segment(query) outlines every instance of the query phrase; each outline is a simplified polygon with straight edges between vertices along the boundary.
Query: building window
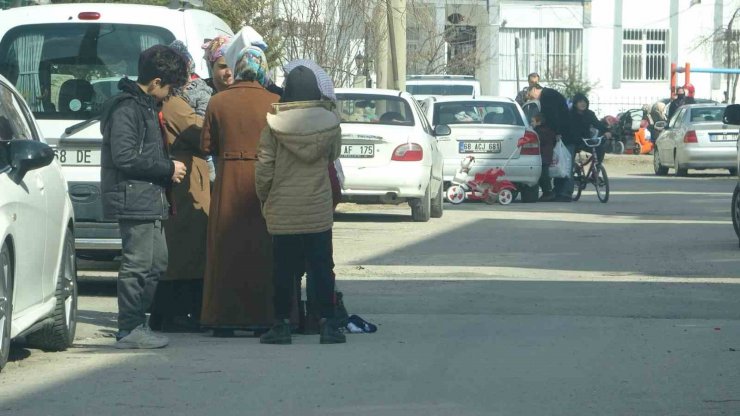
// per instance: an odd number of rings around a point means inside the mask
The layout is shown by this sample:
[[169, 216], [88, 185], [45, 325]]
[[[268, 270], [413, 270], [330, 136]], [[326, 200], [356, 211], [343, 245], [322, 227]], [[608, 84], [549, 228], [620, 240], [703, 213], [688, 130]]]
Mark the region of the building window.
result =
[[[526, 79], [529, 73], [536, 72], [540, 74], [543, 80], [553, 81], [564, 80], [572, 76], [580, 77], [582, 64], [583, 29], [528, 29], [506, 28], [500, 30], [499, 50], [500, 60], [500, 80], [505, 81], [517, 80], [516, 57], [518, 53], [519, 69], [519, 79]], [[518, 52], [516, 49], [517, 37], [519, 44]]]
[[669, 31], [662, 29], [624, 29], [622, 45], [622, 81], [663, 81], [669, 78], [669, 56], [668, 51]]

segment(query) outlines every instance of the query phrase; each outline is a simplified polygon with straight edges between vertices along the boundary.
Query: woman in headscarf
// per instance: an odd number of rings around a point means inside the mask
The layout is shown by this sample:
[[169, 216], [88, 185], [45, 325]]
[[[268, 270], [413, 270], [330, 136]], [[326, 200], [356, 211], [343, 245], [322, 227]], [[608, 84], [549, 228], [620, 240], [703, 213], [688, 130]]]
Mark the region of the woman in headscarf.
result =
[[265, 90], [264, 85], [268, 82], [266, 57], [260, 47], [248, 45], [237, 53], [234, 71], [236, 80], [233, 85], [213, 96], [206, 113], [201, 140], [201, 151], [214, 155], [218, 159], [216, 180], [213, 192], [208, 231], [208, 249], [201, 324], [205, 327], [214, 328], [214, 336], [232, 336], [235, 329], [262, 330], [267, 329], [272, 321], [272, 244], [255, 190], [254, 172], [260, 133], [266, 124], [266, 116], [280, 97]]
[[231, 38], [228, 36], [217, 36], [217, 37], [205, 43], [200, 47], [205, 51], [204, 58], [210, 66], [212, 78], [205, 81], [210, 82], [210, 86], [214, 89], [216, 93], [226, 90], [230, 85], [234, 83], [234, 79], [232, 70], [227, 64], [224, 56], [224, 52]]
[[165, 277], [158, 286], [153, 305], [150, 325], [153, 329], [168, 332], [198, 331], [201, 308], [206, 258], [206, 234], [210, 204], [209, 170], [204, 155], [199, 148], [203, 122], [203, 116], [198, 114], [199, 108], [207, 105], [211, 89], [199, 78], [192, 78], [194, 67], [193, 60], [182, 42], [176, 41], [169, 46], [181, 53], [188, 63], [191, 81], [164, 102], [161, 114], [170, 156], [187, 165], [187, 174], [181, 183], [173, 185], [172, 194], [174, 214], [164, 223], [168, 249], [168, 269]]
[[320, 342], [324, 345], [347, 342], [334, 319], [334, 288], [332, 250], [333, 209], [331, 183], [327, 165], [339, 157], [341, 145], [340, 118], [336, 112], [333, 83], [326, 73], [312, 61], [303, 60], [289, 63], [284, 70], [287, 74], [281, 102], [275, 106], [275, 113], [267, 116], [267, 126], [262, 132], [259, 149], [259, 159], [256, 166], [256, 191], [264, 206], [263, 211], [269, 232], [273, 235], [275, 325], [259, 339], [264, 344], [288, 344], [292, 342], [289, 318], [294, 297], [295, 277], [307, 264], [313, 284], [313, 293], [320, 315]]

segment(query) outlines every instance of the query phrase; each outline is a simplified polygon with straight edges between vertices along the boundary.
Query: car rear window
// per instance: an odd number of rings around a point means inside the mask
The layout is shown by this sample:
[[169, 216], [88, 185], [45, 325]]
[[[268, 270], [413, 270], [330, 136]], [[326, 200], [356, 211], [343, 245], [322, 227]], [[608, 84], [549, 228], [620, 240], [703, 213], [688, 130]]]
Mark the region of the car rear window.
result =
[[692, 108], [690, 112], [690, 121], [692, 124], [701, 123], [705, 123], [722, 122], [724, 113], [724, 107], [711, 107], [707, 108]]
[[410, 84], [412, 85], [406, 84], [406, 91], [413, 95], [458, 95], [473, 96], [474, 92], [474, 88], [472, 85], [450, 84]]
[[337, 104], [342, 123], [357, 123], [412, 126], [415, 124], [413, 114], [409, 103], [401, 97], [394, 96], [363, 94], [337, 94]]
[[170, 44], [174, 39], [174, 35], [166, 29], [149, 26], [126, 24], [92, 23], [61, 23], [19, 26], [9, 31], [0, 42], [0, 73], [10, 80], [24, 97], [38, 119], [88, 119], [99, 109], [101, 104], [118, 92], [117, 83], [124, 75], [136, 80], [138, 73], [138, 58], [141, 51], [158, 44]]
[[462, 124], [495, 124], [502, 125], [525, 126], [518, 109], [514, 103], [498, 102], [472, 101], [456, 101], [454, 102], [442, 102], [434, 104], [433, 121], [433, 125], [445, 124], [449, 125]]

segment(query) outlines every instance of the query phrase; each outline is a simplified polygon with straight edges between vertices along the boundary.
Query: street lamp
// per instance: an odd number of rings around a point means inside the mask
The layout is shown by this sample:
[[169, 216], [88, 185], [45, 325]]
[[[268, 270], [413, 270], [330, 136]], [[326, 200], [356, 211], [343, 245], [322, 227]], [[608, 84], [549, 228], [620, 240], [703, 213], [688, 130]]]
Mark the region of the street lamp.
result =
[[362, 54], [358, 52], [354, 59], [355, 63], [357, 67], [358, 71], [362, 71], [363, 75], [365, 78], [366, 88], [372, 88], [372, 80], [370, 77], [368, 66], [365, 58]]

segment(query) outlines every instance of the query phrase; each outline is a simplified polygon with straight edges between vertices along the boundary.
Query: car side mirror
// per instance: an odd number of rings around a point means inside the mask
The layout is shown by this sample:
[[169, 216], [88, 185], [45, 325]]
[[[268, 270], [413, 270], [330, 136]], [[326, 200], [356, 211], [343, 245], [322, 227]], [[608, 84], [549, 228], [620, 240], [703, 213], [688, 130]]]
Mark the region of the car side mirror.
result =
[[728, 124], [739, 125], [740, 123], [740, 104], [731, 104], [726, 107], [724, 112], [723, 119], [724, 124]]
[[47, 166], [54, 160], [54, 150], [46, 144], [41, 142], [30, 140], [13, 140], [11, 141], [2, 142], [2, 145], [9, 161], [9, 165], [10, 171], [8, 172], [9, 178], [19, 185], [28, 172], [37, 169]]
[[437, 137], [448, 136], [451, 134], [451, 130], [449, 126], [444, 124], [439, 125], [435, 126], [434, 131], [434, 136]]
[[663, 121], [659, 121], [654, 124], [654, 128], [657, 130], [663, 130], [667, 129], [668, 125], [667, 122]]

